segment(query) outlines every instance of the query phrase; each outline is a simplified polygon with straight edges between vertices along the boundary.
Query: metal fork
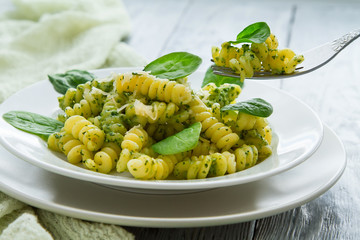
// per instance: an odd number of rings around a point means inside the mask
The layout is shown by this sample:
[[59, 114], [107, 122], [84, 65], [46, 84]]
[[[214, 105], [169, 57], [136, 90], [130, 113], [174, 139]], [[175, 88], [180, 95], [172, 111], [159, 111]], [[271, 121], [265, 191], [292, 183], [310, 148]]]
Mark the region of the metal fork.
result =
[[[285, 74], [281, 75], [277, 74], [272, 74], [271, 72], [267, 71], [254, 72], [252, 79], [257, 80], [271, 80], [283, 78], [287, 78], [302, 75], [313, 71], [323, 66], [333, 59], [334, 57], [352, 42], [360, 36], [360, 29], [353, 31], [348, 33], [339, 38], [327, 43], [312, 49], [302, 54], [305, 60], [303, 62], [298, 68], [296, 68], [294, 73], [290, 74]], [[222, 76], [239, 78], [241, 76], [239, 74], [234, 72], [231, 68], [212, 65], [211, 67], [214, 74], [220, 75]]]

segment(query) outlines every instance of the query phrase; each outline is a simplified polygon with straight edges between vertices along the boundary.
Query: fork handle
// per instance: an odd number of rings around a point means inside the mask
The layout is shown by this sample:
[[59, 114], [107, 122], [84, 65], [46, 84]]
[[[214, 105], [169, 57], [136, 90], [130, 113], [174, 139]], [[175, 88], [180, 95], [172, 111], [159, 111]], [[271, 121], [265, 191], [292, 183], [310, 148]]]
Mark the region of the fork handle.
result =
[[332, 49], [336, 52], [339, 52], [353, 41], [359, 37], [360, 35], [360, 29], [353, 31], [348, 33], [341, 37], [333, 41], [331, 45], [332, 45]]

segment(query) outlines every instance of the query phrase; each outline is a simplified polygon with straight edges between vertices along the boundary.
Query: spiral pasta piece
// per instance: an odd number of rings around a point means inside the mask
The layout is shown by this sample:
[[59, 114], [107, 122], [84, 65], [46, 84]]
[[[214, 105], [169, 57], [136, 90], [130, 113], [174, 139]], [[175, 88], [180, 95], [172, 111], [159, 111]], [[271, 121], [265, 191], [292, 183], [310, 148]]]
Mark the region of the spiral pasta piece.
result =
[[236, 158], [234, 154], [227, 151], [223, 152], [222, 155], [226, 158], [227, 162], [227, 174], [231, 174], [236, 172]]
[[136, 152], [132, 152], [127, 149], [123, 149], [120, 154], [119, 159], [116, 165], [116, 171], [119, 172], [123, 172], [127, 170], [127, 164], [131, 159], [136, 158], [136, 156], [139, 154]]
[[159, 165], [162, 171], [162, 172], [166, 171], [166, 167], [164, 170], [163, 163], [160, 163], [153, 158], [149, 156], [145, 155], [142, 155], [137, 158], [129, 160], [127, 164], [127, 167], [132, 176], [133, 176], [138, 179], [148, 180], [150, 179], [154, 179], [158, 167]]
[[182, 125], [177, 126], [176, 124], [161, 124], [155, 123], [153, 124], [148, 124], [145, 129], [149, 136], [151, 136], [154, 140], [159, 141], [160, 141], [168, 137], [173, 135], [183, 129], [177, 129], [184, 126]]
[[229, 61], [234, 58], [237, 59], [241, 56], [243, 55], [243, 49], [232, 46], [231, 45], [229, 42], [224, 42], [221, 46], [221, 48], [216, 47], [212, 47], [212, 57], [216, 65], [221, 66], [230, 67], [229, 65]]
[[94, 120], [94, 124], [102, 128], [105, 133], [105, 142], [114, 142], [121, 146], [124, 136], [127, 131], [125, 121], [125, 115], [118, 112], [118, 108], [122, 105], [121, 104], [125, 99], [114, 96], [108, 98], [107, 102], [105, 103], [99, 117], [98, 115]]
[[174, 156], [166, 156], [160, 155], [156, 159], [142, 153], [139, 157], [129, 160], [127, 164], [127, 167], [129, 171], [135, 178], [145, 180], [153, 179], [156, 180], [162, 180], [167, 178], [172, 172], [176, 163], [177, 163], [177, 158]]
[[276, 36], [272, 33], [271, 33], [269, 37], [265, 40], [265, 43], [268, 49], [273, 50], [273, 49], [277, 49], [279, 44], [278, 45], [278, 40]]
[[91, 151], [95, 151], [101, 148], [104, 142], [105, 136], [104, 132], [98, 127], [94, 125], [89, 121], [83, 117], [78, 115], [76, 115], [71, 117], [66, 120], [64, 125], [64, 129], [67, 133], [72, 134], [74, 138], [78, 139]]
[[89, 118], [92, 114], [92, 112], [91, 107], [89, 102], [83, 99], [78, 103], [74, 104], [74, 107], [66, 107], [64, 111], [67, 116], [71, 116], [78, 115], [86, 117], [84, 118]]
[[105, 92], [109, 93], [113, 91], [114, 86], [114, 82], [116, 75], [114, 74], [112, 74], [104, 78], [98, 78], [94, 79], [91, 83], [92, 86], [97, 88]]
[[189, 123], [188, 121], [190, 117], [189, 111], [186, 109], [179, 111], [170, 118], [167, 122], [170, 124], [185, 124]]
[[188, 87], [183, 84], [180, 84], [175, 81], [170, 81], [166, 79], [160, 79], [146, 72], [141, 71], [136, 73], [126, 73], [118, 76], [115, 83], [116, 87], [116, 91], [120, 94], [123, 92], [132, 92], [146, 96], [153, 100], [157, 100], [167, 102], [167, 103], [172, 102], [179, 106], [185, 104], [189, 103], [192, 99], [191, 91]]
[[250, 50], [248, 45], [244, 44], [242, 48], [238, 48], [233, 46], [231, 46], [229, 42], [222, 43], [221, 49], [213, 48], [212, 53], [213, 58], [216, 65], [220, 66], [229, 67], [233, 69], [236, 72], [240, 74], [240, 79], [243, 80], [247, 77], [252, 77], [255, 69], [255, 71], [259, 71], [261, 68], [261, 62], [254, 52]]
[[158, 155], [152, 150], [153, 149], [149, 146], [153, 144], [153, 139], [149, 137], [147, 141], [142, 143], [142, 147], [139, 151], [139, 152], [131, 150], [130, 150], [127, 148], [123, 148], [120, 154], [119, 159], [117, 162], [116, 167], [116, 171], [119, 172], [123, 172], [128, 170], [127, 165], [127, 164], [130, 160], [138, 157], [142, 154], [145, 154], [151, 157], [154, 157]]
[[96, 153], [94, 157], [95, 158], [88, 158], [84, 161], [84, 165], [89, 169], [97, 172], [104, 173], [109, 173], [115, 166], [116, 162], [119, 157], [121, 150], [119, 146], [115, 143], [105, 143], [101, 150]]
[[137, 116], [141, 116], [145, 118], [146, 118], [147, 122], [151, 124], [154, 123], [158, 123], [163, 124], [167, 122], [179, 109], [174, 103], [168, 103], [155, 101], [150, 105], [146, 105], [137, 99], [134, 103], [134, 111]]
[[256, 121], [260, 118], [255, 116], [244, 113], [239, 113], [236, 111], [225, 111], [227, 112], [223, 112], [221, 118], [222, 120], [226, 125], [231, 127], [233, 131], [239, 134], [244, 130], [248, 130], [253, 129], [256, 123]]
[[302, 55], [297, 55], [290, 49], [286, 48], [286, 49], [277, 50], [277, 49], [270, 51], [267, 59], [265, 62], [265, 66], [266, 64], [270, 70], [275, 74], [290, 74], [294, 72], [297, 65], [304, 61], [304, 56]]
[[269, 123], [266, 118], [258, 118], [254, 126], [254, 128], [261, 136], [262, 137], [266, 140], [269, 145], [272, 143], [272, 130], [269, 124]]
[[238, 97], [242, 90], [240, 86], [236, 84], [231, 84], [225, 83], [218, 87], [213, 83], [209, 83], [200, 90], [197, 94], [202, 101], [209, 107], [211, 107], [215, 104], [217, 104], [221, 107], [233, 103], [237, 97]]
[[202, 179], [208, 177], [222, 176], [228, 173], [234, 173], [236, 168], [235, 155], [226, 151], [222, 153], [215, 153], [210, 155], [192, 156], [176, 164], [174, 168], [174, 174], [176, 178], [181, 179]]
[[[258, 130], [254, 129], [252, 130], [244, 131], [243, 135], [245, 143], [250, 144], [256, 146], [256, 147], [258, 151], [258, 158], [259, 160], [263, 160], [270, 156], [272, 153], [272, 149], [269, 143], [265, 138], [270, 136], [263, 136], [261, 134]], [[269, 132], [270, 134], [272, 133], [270, 132]]]
[[170, 136], [185, 129], [186, 127], [190, 125], [190, 114], [188, 110], [187, 109], [180, 110], [169, 119], [168, 120], [166, 124], [167, 126], [167, 128], [165, 128], [165, 133], [166, 137]]
[[243, 80], [246, 78], [250, 78], [254, 75], [254, 71], [260, 71], [261, 69], [261, 63], [257, 56], [256, 57], [255, 53], [250, 50], [245, 50], [244, 55], [237, 59], [233, 58], [229, 60], [229, 67], [231, 68], [236, 72], [240, 74], [240, 79]]
[[258, 159], [258, 152], [257, 148], [253, 145], [244, 145], [241, 147], [236, 149], [234, 152], [235, 157], [236, 161], [236, 171], [240, 171], [248, 168], [253, 166], [257, 163]]
[[202, 126], [202, 130], [201, 130], [204, 134], [211, 142], [215, 143], [217, 148], [224, 151], [229, 149], [238, 142], [239, 138], [237, 134], [232, 132], [231, 128], [226, 126], [222, 123], [217, 120], [212, 114], [210, 110], [206, 106], [198, 97], [190, 107], [191, 113], [194, 118], [195, 122], [201, 122]]
[[253, 51], [259, 60], [262, 62], [266, 61], [267, 58], [269, 53], [269, 49], [266, 43], [252, 43], [251, 46], [251, 51]]
[[83, 95], [84, 99], [80, 100], [79, 102], [74, 104], [73, 107], [69, 106], [65, 108], [65, 112], [67, 116], [71, 116], [78, 115], [83, 116], [86, 118], [88, 118], [92, 116], [97, 116], [101, 111], [105, 101], [107, 97], [107, 93], [97, 88], [93, 87], [91, 89], [85, 88]]
[[264, 127], [260, 133], [264, 139], [268, 142], [269, 146], [272, 142], [272, 130], [270, 126], [265, 126], [267, 127]]
[[191, 155], [197, 156], [204, 155], [208, 155], [219, 151], [215, 144], [210, 142], [210, 141], [206, 139], [200, 138], [198, 142], [198, 143], [195, 148], [191, 150]]
[[125, 116], [127, 120], [128, 118], [129, 125], [134, 126], [141, 125], [139, 126], [145, 127], [148, 122], [147, 118], [143, 116], [139, 115], [136, 115], [136, 113], [134, 103], [130, 103], [125, 106]]
[[91, 82], [87, 82], [83, 84], [79, 84], [76, 88], [69, 88], [63, 96], [58, 97], [59, 107], [63, 110], [65, 110], [66, 107], [73, 107], [75, 103], [79, 103], [83, 99], [83, 94], [85, 90], [85, 89], [90, 90], [91, 88]]
[[149, 137], [147, 132], [140, 126], [136, 126], [127, 131], [121, 144], [121, 148], [123, 149], [127, 149], [130, 151], [136, 151], [136, 152], [140, 151], [143, 147], [143, 146], [147, 144]]
[[80, 163], [80, 162], [93, 157], [93, 153], [87, 149], [85, 145], [80, 141], [76, 139], [72, 136], [73, 135], [65, 132], [66, 131], [62, 131], [58, 133], [51, 134], [48, 139], [48, 146], [51, 150], [58, 151], [64, 153], [67, 157], [67, 159], [70, 163], [75, 164]]

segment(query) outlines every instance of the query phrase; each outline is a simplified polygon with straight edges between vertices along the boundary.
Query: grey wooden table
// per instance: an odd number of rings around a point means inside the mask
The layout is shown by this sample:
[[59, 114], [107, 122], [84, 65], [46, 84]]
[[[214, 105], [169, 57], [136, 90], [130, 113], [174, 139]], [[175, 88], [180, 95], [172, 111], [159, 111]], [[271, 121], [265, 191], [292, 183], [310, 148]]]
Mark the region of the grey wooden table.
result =
[[[357, 40], [327, 65], [319, 70], [310, 74], [288, 80], [278, 80], [265, 83], [286, 91], [299, 98], [314, 109], [325, 124], [334, 130], [344, 143], [346, 150], [348, 165], [342, 177], [336, 185], [320, 197], [298, 208], [267, 218], [229, 225], [198, 228], [154, 228], [124, 227], [139, 239], [338, 239], [360, 239], [360, 172], [360, 40]], [[123, 0], [130, 14], [133, 26], [132, 33], [127, 42], [141, 54], [150, 60], [172, 51], [186, 51], [196, 54], [204, 60], [203, 69], [209, 67], [205, 62], [211, 58], [210, 50], [212, 45], [219, 45], [223, 42], [234, 38], [243, 27], [258, 21], [266, 21], [280, 41], [280, 48], [289, 47], [299, 53], [313, 47], [338, 37], [352, 30], [360, 28], [360, 1], [284, 1], [268, 1], [204, 0], [167, 1], [163, 0], [150, 1], [142, 0], [135, 1]]]
[[[266, 83], [286, 91], [301, 99], [316, 111], [324, 123], [334, 130], [345, 145], [348, 164], [343, 176], [333, 188], [318, 198], [298, 208], [273, 216], [248, 222], [222, 226], [195, 228], [180, 228], [174, 229], [125, 227], [129, 231], [134, 233], [137, 239], [360, 239], [360, 129], [360, 40], [357, 40], [327, 65], [319, 70], [307, 75], [287, 80], [273, 81]], [[241, 1], [231, 0], [223, 1], [209, 0], [167, 1], [163, 0], [149, 1], [137, 1], [125, 0], [133, 25], [133, 31], [127, 42], [140, 53], [150, 60], [173, 51], [186, 51], [199, 55], [204, 61], [203, 68], [209, 67], [205, 62], [210, 59], [212, 46], [234, 38], [241, 29], [254, 22], [263, 21], [268, 23], [272, 31], [278, 36], [280, 48], [289, 47], [299, 53], [336, 38], [350, 31], [360, 28], [360, 1], [301, 1], [297, 2], [287, 1]]]

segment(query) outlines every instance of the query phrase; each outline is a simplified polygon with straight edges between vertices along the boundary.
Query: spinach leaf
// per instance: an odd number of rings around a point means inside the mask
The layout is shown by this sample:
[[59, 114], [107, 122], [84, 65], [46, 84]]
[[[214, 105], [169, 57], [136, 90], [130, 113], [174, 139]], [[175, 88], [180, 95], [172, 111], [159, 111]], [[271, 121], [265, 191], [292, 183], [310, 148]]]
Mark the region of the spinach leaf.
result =
[[240, 86], [241, 87], [243, 87], [244, 83], [243, 81], [242, 81], [238, 78], [227, 77], [214, 74], [211, 68], [212, 67], [209, 67], [206, 72], [201, 87], [203, 87], [209, 83], [213, 83], [218, 87], [225, 83], [234, 84], [236, 84]]
[[4, 120], [8, 122], [11, 125], [21, 130], [38, 136], [47, 141], [48, 136], [53, 133], [60, 131], [63, 126], [63, 123], [54, 119], [34, 113], [23, 111], [11, 111], [4, 114], [3, 115]]
[[202, 62], [201, 58], [195, 55], [185, 52], [174, 52], [163, 56], [157, 59], [145, 66], [144, 71], [151, 71], [151, 74], [161, 78], [172, 80], [178, 79], [189, 75], [195, 71], [199, 67]]
[[237, 103], [225, 106], [220, 110], [222, 111], [226, 111], [233, 110], [255, 116], [262, 117], [268, 117], [272, 114], [273, 110], [271, 104], [260, 98], [254, 98], [249, 100], [241, 102], [237, 102]]
[[258, 22], [248, 26], [237, 35], [237, 37], [236, 41], [231, 41], [229, 42], [233, 44], [244, 43], [263, 43], [270, 35], [270, 29], [268, 25], [264, 22]]
[[95, 77], [95, 75], [86, 71], [82, 70], [70, 70], [62, 74], [58, 74], [48, 75], [48, 77], [54, 88], [58, 93], [65, 94], [68, 89], [71, 88], [75, 88], [80, 84], [87, 83], [85, 82], [92, 81]]
[[163, 155], [168, 155], [175, 154], [191, 150], [191, 149], [195, 148], [198, 142], [200, 134], [201, 128], [201, 124], [202, 123], [198, 122], [193, 124], [189, 127], [176, 134], [165, 139], [153, 145], [152, 144], [152, 149], [156, 152]]

